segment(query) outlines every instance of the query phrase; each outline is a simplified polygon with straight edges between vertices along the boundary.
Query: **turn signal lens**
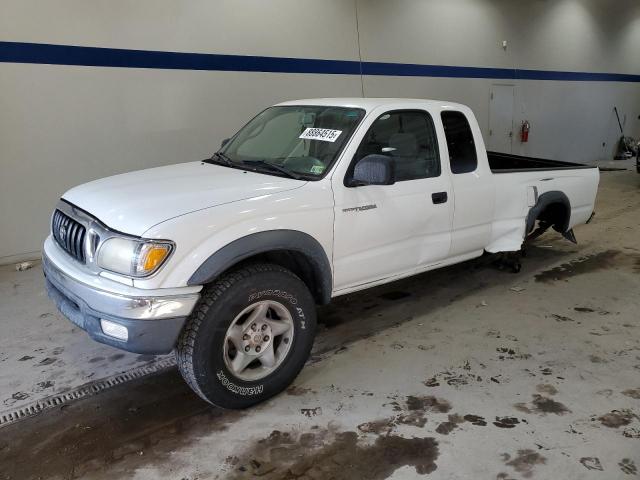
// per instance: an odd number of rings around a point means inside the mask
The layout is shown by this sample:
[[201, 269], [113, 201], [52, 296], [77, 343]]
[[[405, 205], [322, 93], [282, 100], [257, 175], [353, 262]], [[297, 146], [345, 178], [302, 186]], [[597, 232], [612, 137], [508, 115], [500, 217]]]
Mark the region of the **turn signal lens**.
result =
[[169, 254], [171, 249], [170, 245], [162, 244], [144, 244], [142, 247], [138, 257], [137, 268], [137, 274], [146, 274], [153, 271], [162, 264]]

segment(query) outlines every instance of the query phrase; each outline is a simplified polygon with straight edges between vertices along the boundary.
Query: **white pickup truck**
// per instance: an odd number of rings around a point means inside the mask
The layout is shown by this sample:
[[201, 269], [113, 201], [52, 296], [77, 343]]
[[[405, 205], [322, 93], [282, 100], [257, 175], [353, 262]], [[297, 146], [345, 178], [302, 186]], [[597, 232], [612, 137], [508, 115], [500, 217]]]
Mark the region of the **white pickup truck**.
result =
[[342, 98], [291, 101], [268, 108], [251, 120], [209, 159], [118, 175], [77, 186], [64, 194], [53, 212], [51, 233], [44, 243], [43, 265], [48, 292], [61, 312], [95, 340], [131, 352], [159, 354], [176, 351], [179, 368], [186, 381], [205, 400], [226, 408], [243, 408], [269, 398], [288, 386], [303, 367], [312, 346], [316, 325], [315, 304], [325, 304], [337, 296], [477, 257], [486, 252], [519, 252], [527, 238], [550, 227], [574, 242], [573, 227], [592, 218], [599, 177], [597, 167], [487, 152], [472, 110], [460, 104], [427, 100]]

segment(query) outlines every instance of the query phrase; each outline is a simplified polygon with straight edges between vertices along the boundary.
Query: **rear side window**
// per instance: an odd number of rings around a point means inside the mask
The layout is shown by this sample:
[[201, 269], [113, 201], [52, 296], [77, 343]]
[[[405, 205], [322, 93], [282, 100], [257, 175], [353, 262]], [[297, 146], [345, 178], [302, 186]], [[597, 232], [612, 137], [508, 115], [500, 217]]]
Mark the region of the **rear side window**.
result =
[[475, 171], [477, 167], [477, 154], [473, 135], [470, 126], [466, 117], [463, 113], [455, 111], [447, 111], [441, 113], [450, 159], [450, 164], [452, 173], [457, 174], [469, 173]]
[[362, 158], [371, 154], [375, 154], [388, 156], [394, 160], [396, 181], [405, 181], [439, 176], [441, 172], [438, 148], [434, 125], [431, 116], [425, 111], [392, 111], [384, 114], [377, 118], [366, 134], [356, 153], [352, 167]]

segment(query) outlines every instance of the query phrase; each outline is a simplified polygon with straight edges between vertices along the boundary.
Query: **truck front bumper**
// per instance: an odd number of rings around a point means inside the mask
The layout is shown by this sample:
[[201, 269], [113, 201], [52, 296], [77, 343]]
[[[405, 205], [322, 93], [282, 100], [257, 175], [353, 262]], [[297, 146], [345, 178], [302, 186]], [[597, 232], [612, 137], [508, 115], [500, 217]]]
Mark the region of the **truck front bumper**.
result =
[[164, 296], [146, 296], [141, 289], [140, 296], [126, 295], [99, 289], [74, 279], [59, 268], [43, 253], [43, 267], [48, 295], [55, 303], [59, 311], [74, 324], [88, 333], [91, 338], [98, 342], [131, 352], [146, 354], [163, 354], [171, 352], [175, 345], [179, 334], [185, 322], [199, 299], [199, 293]]

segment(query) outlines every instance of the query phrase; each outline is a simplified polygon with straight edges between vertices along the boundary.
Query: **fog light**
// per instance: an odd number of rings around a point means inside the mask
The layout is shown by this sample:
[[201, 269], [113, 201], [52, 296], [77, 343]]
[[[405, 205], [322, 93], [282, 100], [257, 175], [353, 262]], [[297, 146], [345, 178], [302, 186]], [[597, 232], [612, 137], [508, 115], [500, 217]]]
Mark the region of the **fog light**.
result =
[[120, 340], [127, 341], [128, 337], [128, 331], [126, 327], [121, 325], [105, 319], [101, 319], [101, 327], [104, 334], [118, 339]]

